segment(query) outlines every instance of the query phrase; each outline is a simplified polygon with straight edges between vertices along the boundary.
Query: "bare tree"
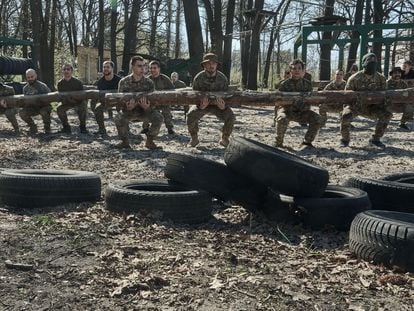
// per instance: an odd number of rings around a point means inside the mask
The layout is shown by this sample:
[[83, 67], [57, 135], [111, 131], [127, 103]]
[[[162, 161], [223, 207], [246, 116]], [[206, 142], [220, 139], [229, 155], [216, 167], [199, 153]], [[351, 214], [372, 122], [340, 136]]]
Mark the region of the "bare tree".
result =
[[175, 25], [175, 41], [174, 54], [174, 58], [177, 59], [180, 57], [181, 43], [181, 39], [180, 35], [181, 33], [180, 29], [181, 25], [181, 0], [177, 0], [176, 16]]
[[203, 52], [203, 44], [200, 19], [198, 5], [197, 0], [183, 0], [184, 15], [186, 24], [188, 45], [191, 62], [191, 66], [189, 70], [193, 78], [197, 72], [198, 72], [200, 68], [199, 64], [202, 58]]
[[[137, 28], [139, 16], [141, 10], [142, 0], [132, 0], [131, 11], [129, 15], [128, 7], [130, 6], [125, 3], [125, 12], [124, 16], [125, 20], [124, 39], [124, 44], [122, 64], [122, 68], [125, 72], [129, 72], [129, 61], [132, 53], [134, 53], [138, 42], [137, 37]], [[129, 3], [129, 0], [126, 1]]]

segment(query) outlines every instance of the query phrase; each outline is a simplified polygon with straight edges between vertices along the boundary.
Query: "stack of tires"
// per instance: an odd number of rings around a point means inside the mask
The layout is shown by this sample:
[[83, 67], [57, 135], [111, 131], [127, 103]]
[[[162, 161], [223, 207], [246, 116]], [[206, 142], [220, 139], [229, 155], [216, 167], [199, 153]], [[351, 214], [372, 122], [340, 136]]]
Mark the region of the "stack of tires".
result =
[[414, 172], [407, 172], [389, 175], [379, 180], [370, 179], [358, 177], [351, 177], [345, 183], [345, 185], [361, 189], [367, 192], [372, 204], [374, 210], [359, 214], [352, 223], [349, 236], [349, 246], [352, 252], [359, 258], [378, 264], [383, 264], [389, 267], [396, 267], [404, 271], [414, 272]]
[[330, 175], [326, 169], [308, 162], [299, 157], [276, 148], [271, 147], [250, 139], [238, 137], [231, 141], [225, 152], [225, 161], [229, 168], [248, 179], [267, 186], [273, 195], [269, 196], [274, 200], [265, 204], [265, 211], [273, 210], [290, 209], [289, 213], [293, 213], [295, 217], [305, 225], [315, 229], [320, 229], [326, 227], [334, 227], [339, 230], [348, 230], [353, 218], [360, 212], [371, 208], [370, 202], [365, 192], [357, 189], [335, 185], [328, 185]]
[[19, 58], [3, 56], [0, 56], [0, 75], [16, 75], [25, 74], [25, 73], [27, 69], [34, 68], [34, 65], [32, 59]]
[[8, 206], [22, 208], [34, 208], [55, 206], [70, 203], [91, 202], [99, 200], [101, 195], [101, 182], [100, 178], [97, 174], [89, 172], [68, 170], [19, 169], [0, 169], [0, 197], [3, 203]]

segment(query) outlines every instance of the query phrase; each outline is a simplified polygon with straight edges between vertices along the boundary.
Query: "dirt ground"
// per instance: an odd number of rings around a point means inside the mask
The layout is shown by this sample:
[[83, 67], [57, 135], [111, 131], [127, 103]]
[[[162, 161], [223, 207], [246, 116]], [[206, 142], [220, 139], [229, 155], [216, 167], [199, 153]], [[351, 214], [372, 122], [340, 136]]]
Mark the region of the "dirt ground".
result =
[[[242, 207], [216, 202], [213, 216], [209, 222], [201, 225], [177, 225], [168, 221], [162, 221], [151, 215], [120, 215], [106, 211], [104, 201], [104, 190], [109, 181], [137, 178], [162, 178], [167, 156], [171, 153], [190, 153], [223, 162], [224, 148], [219, 145], [221, 123], [207, 115], [200, 124], [200, 145], [196, 148], [185, 147], [189, 139], [182, 111], [174, 111], [177, 136], [169, 137], [164, 126], [157, 142], [164, 149], [156, 151], [144, 150], [139, 123], [132, 124], [133, 150], [120, 152], [110, 146], [118, 142], [113, 120], [106, 120], [109, 138], [103, 139], [92, 134], [79, 135], [77, 126], [73, 127], [74, 134], [30, 137], [26, 134], [27, 128], [20, 119], [23, 135], [15, 137], [4, 115], [0, 116], [0, 168], [43, 168], [87, 170], [98, 173], [102, 179], [102, 197], [100, 202], [76, 204], [40, 209], [14, 209], [0, 204], [0, 310], [414, 310], [414, 274], [399, 272], [358, 260], [348, 251], [348, 233], [331, 230], [312, 231], [297, 224], [290, 224], [249, 213]], [[397, 131], [399, 114], [395, 116], [383, 140], [387, 147], [383, 150], [367, 145], [374, 123], [366, 119], [356, 118], [350, 148], [339, 148], [339, 115], [331, 114], [326, 128], [322, 129], [314, 144], [318, 148], [301, 150], [300, 143], [306, 130], [292, 121], [284, 142], [291, 147], [290, 151], [328, 169], [330, 173], [330, 184], [340, 184], [350, 175], [378, 178], [387, 174], [413, 169], [414, 161], [414, 132]], [[273, 143], [275, 135], [272, 126], [273, 108], [258, 109], [242, 108], [235, 109], [237, 120], [233, 135], [242, 135], [269, 144]], [[27, 270], [7, 268], [6, 260], [27, 265]], [[91, 114], [87, 125], [91, 133], [98, 129]], [[56, 132], [60, 127], [55, 113], [51, 128]], [[76, 124], [76, 120], [72, 115], [71, 122]]]

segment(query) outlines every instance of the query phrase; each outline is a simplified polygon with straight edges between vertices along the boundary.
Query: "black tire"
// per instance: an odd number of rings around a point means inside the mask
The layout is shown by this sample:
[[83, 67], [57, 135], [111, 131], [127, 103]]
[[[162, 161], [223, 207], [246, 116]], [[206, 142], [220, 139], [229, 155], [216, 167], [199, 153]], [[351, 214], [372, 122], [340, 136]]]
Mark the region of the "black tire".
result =
[[212, 206], [212, 197], [205, 191], [192, 190], [181, 185], [172, 184], [165, 180], [140, 180], [115, 181], [110, 183], [106, 189], [105, 199], [106, 203], [106, 208], [111, 211], [132, 213], [142, 211], [150, 212], [155, 211], [161, 212], [163, 217], [168, 218], [176, 222], [191, 223], [199, 223], [207, 221], [211, 218]]
[[414, 184], [392, 181], [367, 179], [359, 177], [350, 177], [345, 183], [345, 185], [363, 190], [367, 192], [372, 205], [372, 209], [383, 210], [414, 213]]
[[397, 173], [388, 175], [382, 178], [382, 180], [387, 181], [391, 181], [403, 183], [414, 184], [414, 172], [407, 172], [403, 173]]
[[389, 267], [397, 266], [405, 271], [414, 272], [414, 215], [412, 214], [377, 210], [362, 212], [356, 216], [351, 226], [349, 238], [349, 246], [351, 250], [357, 257], [371, 262], [375, 264], [383, 264]]
[[326, 227], [333, 227], [337, 229], [346, 231], [349, 230], [351, 224], [355, 216], [359, 213], [371, 208], [371, 204], [366, 192], [359, 189], [340, 186], [328, 185], [328, 186], [324, 194], [321, 198], [294, 198], [294, 205], [297, 210], [304, 225], [310, 226], [313, 229], [320, 229]]
[[61, 205], [67, 203], [73, 202], [73, 203], [99, 200], [101, 195], [101, 183], [100, 178], [96, 173], [68, 170], [16, 169], [8, 169], [1, 172], [0, 177], [0, 196], [6, 205], [14, 207], [30, 208]]
[[265, 185], [275, 190], [288, 195], [300, 197], [319, 197], [323, 195], [329, 180], [329, 174], [327, 170], [323, 168], [308, 162], [297, 156], [250, 139], [239, 137], [232, 139], [225, 151], [224, 159], [226, 164], [233, 170], [249, 179]]
[[267, 192], [267, 187], [253, 182], [248, 182], [241, 176], [235, 173], [223, 164], [210, 160], [189, 155], [179, 154], [170, 154], [167, 159], [167, 164], [165, 170], [165, 176], [169, 179], [195, 189], [207, 191], [214, 197], [223, 201], [232, 201], [252, 210], [256, 209], [262, 205], [265, 199]]

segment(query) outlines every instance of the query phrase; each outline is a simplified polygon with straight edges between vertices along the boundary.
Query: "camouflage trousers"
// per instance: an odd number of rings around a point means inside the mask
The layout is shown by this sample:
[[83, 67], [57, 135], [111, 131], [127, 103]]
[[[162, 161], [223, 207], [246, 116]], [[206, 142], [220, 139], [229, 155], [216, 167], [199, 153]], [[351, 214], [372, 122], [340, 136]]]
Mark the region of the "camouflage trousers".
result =
[[328, 112], [335, 113], [341, 113], [343, 109], [343, 106], [341, 105], [329, 104], [321, 104], [319, 107], [319, 114], [321, 117], [321, 127], [325, 126], [325, 125], [327, 121], [327, 114]]
[[52, 110], [52, 106], [49, 104], [42, 107], [26, 107], [21, 110], [20, 110], [19, 114], [22, 120], [26, 122], [29, 126], [31, 131], [33, 131], [37, 130], [37, 128], [32, 118], [32, 117], [40, 114], [42, 118], [44, 124], [44, 128], [45, 132], [49, 132], [50, 130], [51, 119], [50, 115]]
[[[162, 115], [164, 119], [164, 123], [167, 129], [169, 130], [173, 130], [173, 119], [171, 111], [171, 109], [169, 106], [165, 106], [160, 109]], [[144, 121], [142, 126], [144, 129], [148, 129], [149, 127], [149, 123], [145, 121]]]
[[220, 109], [216, 106], [211, 105], [206, 107], [205, 109], [201, 109], [196, 106], [192, 107], [189, 112], [187, 118], [187, 122], [188, 130], [191, 136], [197, 135], [199, 129], [198, 122], [204, 115], [208, 114], [212, 114], [216, 116], [220, 120], [225, 122], [222, 129], [222, 133], [224, 137], [229, 137], [233, 130], [235, 120], [235, 116], [231, 108], [226, 106], [224, 110]]
[[141, 121], [148, 122], [150, 125], [147, 137], [155, 138], [158, 134], [161, 126], [163, 122], [163, 118], [162, 114], [158, 111], [151, 108], [147, 111], [142, 112], [138, 110], [126, 111], [117, 114], [114, 120], [118, 131], [118, 135], [121, 141], [129, 144], [128, 132], [129, 130], [129, 121]]
[[378, 120], [376, 126], [374, 134], [372, 137], [375, 140], [379, 140], [383, 136], [388, 125], [392, 117], [392, 113], [387, 109], [385, 105], [352, 105], [344, 105], [344, 108], [342, 112], [341, 123], [341, 128], [340, 128], [342, 139], [345, 141], [350, 141], [350, 136], [351, 122], [354, 117], [360, 115], [374, 120]]
[[109, 118], [113, 118], [113, 109], [111, 108], [105, 108], [105, 104], [101, 103], [97, 103], [96, 101], [91, 101], [90, 105], [91, 109], [94, 114], [95, 118], [99, 128], [99, 130], [105, 130], [104, 119], [104, 112], [106, 111], [108, 112], [108, 116]]
[[401, 121], [400, 122], [401, 124], [405, 124], [410, 121], [413, 120], [414, 116], [414, 104], [394, 104], [392, 105], [391, 105], [389, 110], [394, 113], [402, 113]]
[[321, 124], [321, 116], [315, 112], [311, 110], [293, 110], [289, 107], [282, 107], [277, 110], [276, 137], [276, 146], [283, 146], [284, 137], [290, 121], [295, 121], [299, 123], [305, 123], [310, 124], [304, 138], [304, 142], [308, 143], [312, 143], [316, 136], [320, 128]]
[[19, 130], [19, 126], [16, 117], [16, 115], [18, 112], [17, 108], [6, 108], [0, 107], [0, 114], [5, 114], [6, 117], [12, 125], [15, 131], [17, 131]]
[[59, 104], [57, 108], [57, 112], [58, 116], [61, 121], [64, 128], [68, 128], [70, 127], [68, 122], [67, 111], [71, 109], [74, 109], [77, 113], [79, 118], [80, 124], [80, 128], [82, 129], [86, 129], [87, 104], [86, 100], [79, 103], [63, 103]]
[[[107, 109], [109, 119], [110, 118], [113, 118], [113, 109], [111, 108], [105, 108], [105, 104], [101, 103], [99, 103], [93, 106], [91, 104], [91, 108], [93, 112], [98, 126], [100, 131], [105, 131], [104, 118], [104, 113]], [[120, 111], [119, 109], [118, 112]]]

